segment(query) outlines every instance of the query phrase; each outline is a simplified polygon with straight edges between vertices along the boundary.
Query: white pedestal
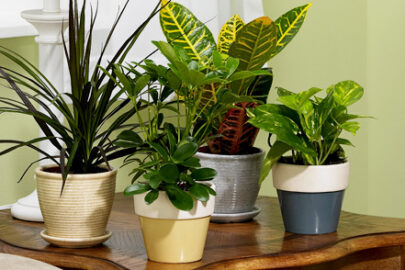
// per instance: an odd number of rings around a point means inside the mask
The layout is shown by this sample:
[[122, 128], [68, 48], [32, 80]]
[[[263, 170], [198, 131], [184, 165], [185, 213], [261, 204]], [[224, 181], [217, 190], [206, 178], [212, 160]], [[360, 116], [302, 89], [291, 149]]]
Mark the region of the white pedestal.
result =
[[12, 206], [11, 211], [12, 216], [18, 219], [27, 220], [25, 221], [43, 222], [43, 219], [42, 214], [40, 210], [39, 203], [37, 195], [37, 191], [35, 189], [35, 191], [26, 197], [20, 199]]

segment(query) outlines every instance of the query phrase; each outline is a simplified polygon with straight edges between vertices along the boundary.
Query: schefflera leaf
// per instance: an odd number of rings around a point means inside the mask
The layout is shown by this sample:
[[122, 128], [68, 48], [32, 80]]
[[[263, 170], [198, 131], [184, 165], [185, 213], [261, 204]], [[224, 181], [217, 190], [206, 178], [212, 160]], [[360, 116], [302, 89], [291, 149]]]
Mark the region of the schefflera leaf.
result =
[[229, 50], [232, 44], [236, 39], [237, 34], [242, 28], [245, 24], [238, 14], [236, 14], [226, 22], [221, 29], [219, 35], [217, 48], [220, 53], [227, 54], [229, 53]]
[[160, 12], [160, 21], [162, 30], [168, 42], [172, 45], [176, 45], [184, 49], [192, 60], [202, 61], [204, 57], [211, 58], [212, 53], [216, 48], [216, 43], [212, 34], [206, 25], [197, 19], [193, 13], [182, 5], [174, 2], [167, 3], [169, 2], [166, 0], [162, 0], [162, 8]]
[[[229, 55], [240, 60], [238, 71], [243, 71], [258, 70], [262, 68], [265, 63], [269, 60], [272, 54], [276, 51], [277, 39], [277, 31], [275, 23], [270, 18], [265, 16], [256, 19], [244, 26], [237, 34], [235, 42], [233, 42], [229, 51]], [[232, 90], [239, 95], [243, 95], [248, 89], [253, 79], [251, 78], [232, 82]]]
[[298, 7], [291, 10], [279, 17], [275, 22], [277, 26], [277, 45], [276, 50], [272, 53], [271, 58], [272, 58], [283, 50], [291, 41], [296, 35], [299, 31], [301, 27], [305, 20], [307, 12], [309, 8], [312, 4], [311, 3]]

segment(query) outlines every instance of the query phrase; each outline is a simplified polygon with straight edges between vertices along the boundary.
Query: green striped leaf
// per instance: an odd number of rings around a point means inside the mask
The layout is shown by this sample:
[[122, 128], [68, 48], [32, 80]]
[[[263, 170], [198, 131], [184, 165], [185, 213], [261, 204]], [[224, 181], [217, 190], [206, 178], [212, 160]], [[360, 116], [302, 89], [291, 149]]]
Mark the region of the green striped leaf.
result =
[[304, 5], [293, 9], [284, 14], [275, 21], [277, 28], [277, 38], [278, 38], [276, 51], [271, 55], [271, 59], [273, 57], [282, 51], [296, 35], [304, 22], [309, 7], [313, 4], [309, 3], [311, 4]]
[[[231, 46], [229, 53], [230, 57], [238, 58], [240, 62], [238, 69], [239, 71], [252, 70], [258, 70], [262, 68], [265, 63], [269, 60], [272, 54], [276, 51], [277, 39], [277, 31], [275, 23], [268, 17], [261, 17], [245, 25], [238, 33], [235, 41]], [[250, 79], [245, 79], [232, 83], [232, 91], [240, 95], [246, 94], [247, 89], [254, 78], [248, 78]]]
[[222, 28], [221, 28], [218, 39], [218, 43], [217, 48], [219, 52], [226, 54], [228, 54], [232, 43], [236, 40], [236, 36], [239, 31], [245, 25], [243, 20], [236, 14], [226, 22]]
[[203, 60], [204, 57], [211, 58], [212, 53], [216, 48], [216, 43], [212, 34], [206, 25], [198, 20], [190, 10], [180, 4], [172, 2], [167, 4], [167, 0], [161, 2], [163, 7], [160, 13], [160, 21], [162, 30], [168, 41], [172, 46], [176, 45], [183, 48], [192, 60]]

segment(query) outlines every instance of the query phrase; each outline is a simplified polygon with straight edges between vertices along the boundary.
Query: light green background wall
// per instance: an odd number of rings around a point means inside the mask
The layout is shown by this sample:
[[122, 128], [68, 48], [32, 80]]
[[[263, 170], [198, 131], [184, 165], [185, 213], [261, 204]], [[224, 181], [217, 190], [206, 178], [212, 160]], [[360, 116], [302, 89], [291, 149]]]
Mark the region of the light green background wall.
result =
[[[275, 86], [281, 86], [294, 91], [304, 90], [313, 86], [326, 87], [340, 80], [352, 79], [365, 86], [366, 94], [362, 101], [353, 108], [353, 112], [375, 116], [377, 120], [363, 120], [359, 135], [352, 139], [357, 148], [347, 150], [351, 164], [351, 184], [345, 195], [344, 210], [375, 215], [405, 217], [405, 197], [403, 193], [405, 182], [402, 152], [405, 147], [403, 138], [405, 138], [405, 107], [401, 104], [405, 97], [405, 72], [405, 27], [403, 27], [401, 11], [405, 9], [405, 2], [398, 0], [314, 0], [304, 26], [294, 41], [270, 63], [275, 73]], [[13, 202], [19, 197], [30, 192], [34, 185], [31, 172], [20, 185], [15, 183], [29, 161], [36, 157], [36, 153], [28, 150], [21, 150], [13, 154], [0, 157], [0, 205]], [[2, 127], [0, 138], [24, 138], [35, 136], [38, 131], [33, 122], [24, 117], [0, 115], [0, 123]], [[12, 48], [27, 56], [35, 62], [37, 61], [36, 47], [31, 37], [18, 39], [0, 40], [0, 45]], [[308, 2], [299, 0], [264, 0], [266, 14], [275, 19], [291, 8]], [[121, 190], [128, 183], [127, 170], [119, 172], [117, 191]], [[261, 194], [274, 196], [275, 192], [269, 178], [262, 186]], [[260, 134], [258, 145], [267, 148], [265, 134]], [[0, 65], [8, 65], [1, 57]], [[275, 101], [274, 90], [270, 100]]]

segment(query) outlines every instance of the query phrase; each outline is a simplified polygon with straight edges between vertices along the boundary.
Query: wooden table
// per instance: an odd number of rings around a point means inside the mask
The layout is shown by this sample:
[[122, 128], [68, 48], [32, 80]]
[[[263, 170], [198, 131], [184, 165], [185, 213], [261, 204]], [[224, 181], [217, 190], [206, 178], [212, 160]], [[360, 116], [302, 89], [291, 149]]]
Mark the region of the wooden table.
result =
[[8, 211], [0, 211], [0, 252], [20, 255], [43, 261], [67, 269], [157, 269], [161, 270], [192, 269], [281, 269], [292, 267], [299, 269], [405, 269], [405, 220], [399, 219], [374, 217], [342, 212], [340, 223], [337, 233], [314, 236], [297, 235], [284, 232], [280, 211], [276, 198], [260, 197], [257, 204], [263, 211], [253, 222], [234, 224], [211, 224], [208, 235], [203, 261], [190, 264], [161, 264], [148, 261], [145, 253], [143, 241], [137, 217], [133, 213], [132, 199], [117, 194], [114, 204], [108, 228], [113, 231], [113, 236], [104, 245], [89, 249], [67, 249], [50, 246], [38, 236], [44, 224], [24, 222], [12, 219]]

